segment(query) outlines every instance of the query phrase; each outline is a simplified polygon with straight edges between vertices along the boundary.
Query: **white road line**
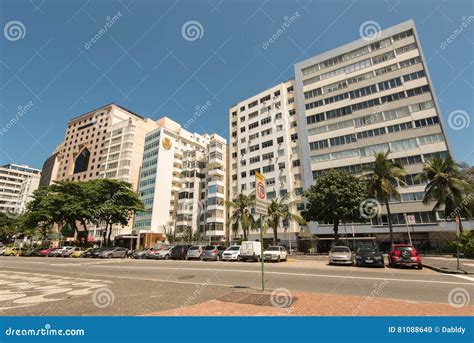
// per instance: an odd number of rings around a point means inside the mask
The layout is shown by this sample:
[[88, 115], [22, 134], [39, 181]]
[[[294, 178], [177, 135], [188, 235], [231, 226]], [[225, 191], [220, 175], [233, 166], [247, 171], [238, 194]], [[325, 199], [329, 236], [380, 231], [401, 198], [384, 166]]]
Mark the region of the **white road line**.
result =
[[[333, 278], [351, 279], [370, 280], [384, 280], [396, 282], [431, 283], [438, 284], [473, 285], [470, 283], [457, 282], [445, 281], [425, 280], [409, 279], [397, 279], [378, 277], [347, 276], [337, 275], [313, 274], [298, 273], [280, 272], [272, 272], [268, 271], [264, 274], [284, 275], [312, 277]], [[251, 273], [261, 273], [260, 271], [256, 271], [233, 269], [220, 269], [198, 268], [183, 268], [157, 267], [135, 266], [127, 267], [129, 266], [120, 266], [120, 268], [143, 269], [171, 270], [175, 271], [179, 270], [194, 271], [223, 272]], [[109, 266], [98, 265], [94, 265], [91, 267], [100, 268], [109, 268]]]
[[[468, 280], [472, 282], [474, 282], [474, 278], [472, 277], [467, 276], [465, 275], [449, 274], [450, 275], [454, 277], [460, 278]], [[474, 284], [473, 285], [474, 287]]]

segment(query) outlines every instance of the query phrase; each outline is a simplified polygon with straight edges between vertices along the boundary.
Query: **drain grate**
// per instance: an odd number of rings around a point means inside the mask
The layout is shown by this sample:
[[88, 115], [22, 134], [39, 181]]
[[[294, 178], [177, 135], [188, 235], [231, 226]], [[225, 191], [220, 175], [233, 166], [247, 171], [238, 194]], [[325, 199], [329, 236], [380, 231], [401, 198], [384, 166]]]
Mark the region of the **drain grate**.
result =
[[183, 276], [177, 277], [178, 280], [186, 280], [191, 279], [195, 277], [195, 275], [185, 275]]

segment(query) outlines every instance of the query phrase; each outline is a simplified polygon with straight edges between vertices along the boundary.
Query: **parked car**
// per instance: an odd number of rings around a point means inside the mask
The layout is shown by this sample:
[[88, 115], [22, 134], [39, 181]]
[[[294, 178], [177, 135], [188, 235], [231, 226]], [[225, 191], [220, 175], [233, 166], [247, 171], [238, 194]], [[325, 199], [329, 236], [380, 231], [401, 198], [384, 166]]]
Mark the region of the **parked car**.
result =
[[164, 247], [158, 251], [155, 255], [155, 258], [158, 259], [163, 259], [167, 260], [171, 258], [171, 252], [174, 247], [175, 246], [166, 246], [168, 247]]
[[349, 248], [345, 246], [333, 246], [329, 253], [329, 263], [330, 265], [337, 264], [341, 264], [352, 265], [353, 263], [353, 254]]
[[83, 253], [82, 257], [87, 258], [93, 258], [98, 252], [102, 250], [102, 248], [93, 248]]
[[264, 260], [267, 261], [274, 261], [278, 262], [283, 261], [287, 261], [287, 252], [284, 246], [269, 246], [264, 252]]
[[375, 247], [370, 246], [368, 247], [361, 247], [356, 251], [355, 260], [355, 266], [378, 266], [383, 268], [385, 267], [383, 255], [379, 250], [379, 249]]
[[185, 258], [186, 260], [187, 252], [190, 246], [188, 245], [176, 245], [171, 251], [170, 258], [174, 260], [180, 259], [184, 260]]
[[0, 248], [0, 256], [4, 254], [4, 253], [7, 249], [7, 247], [3, 246], [1, 247]]
[[389, 262], [389, 266], [392, 267], [411, 266], [415, 266], [421, 270], [422, 268], [422, 262], [421, 257], [416, 250], [412, 245], [404, 244], [393, 244], [388, 256]]
[[144, 248], [146, 249], [141, 249], [133, 251], [131, 255], [132, 258], [137, 259], [141, 259], [146, 258], [147, 253], [152, 249], [150, 248]]
[[89, 251], [93, 249], [91, 248], [87, 248], [89, 249], [84, 250], [81, 248], [77, 249], [79, 250], [74, 251], [71, 255], [71, 257], [76, 258], [84, 257], [83, 256], [84, 254]]
[[223, 252], [227, 249], [223, 246], [211, 245], [205, 247], [203, 251], [202, 258], [201, 258], [203, 261], [212, 260], [218, 261], [222, 259], [222, 256]]
[[3, 256], [15, 256], [19, 254], [20, 252], [20, 248], [16, 247], [9, 247], [3, 254]]
[[256, 261], [260, 261], [261, 255], [261, 242], [253, 241], [243, 241], [241, 245], [240, 252], [240, 256], [242, 261], [252, 260]]
[[43, 257], [48, 256], [48, 254], [52, 251], [56, 249], [57, 248], [46, 248], [39, 250], [37, 254], [37, 256]]
[[128, 255], [127, 254], [128, 249], [121, 247], [113, 247], [111, 248], [105, 249], [100, 252], [99, 251], [98, 257], [103, 258], [124, 258]]
[[60, 255], [62, 257], [70, 257], [73, 253], [77, 251], [81, 251], [82, 249], [79, 247], [65, 247], [61, 250]]
[[59, 248], [58, 248], [54, 250], [49, 253], [48, 252], [48, 257], [61, 257], [64, 250], [72, 248], [73, 247], [68, 246], [64, 246]]
[[165, 247], [154, 248], [149, 250], [144, 256], [145, 258], [150, 259], [158, 259], [161, 257], [159, 256], [160, 252], [164, 249], [167, 249], [166, 245]]
[[222, 260], [233, 261], [239, 261], [241, 260], [240, 256], [240, 252], [241, 246], [239, 245], [235, 245], [228, 248], [223, 252], [222, 256]]
[[187, 260], [196, 259], [200, 260], [202, 255], [203, 249], [203, 247], [199, 245], [194, 245], [190, 247], [189, 248], [187, 252], [186, 259]]

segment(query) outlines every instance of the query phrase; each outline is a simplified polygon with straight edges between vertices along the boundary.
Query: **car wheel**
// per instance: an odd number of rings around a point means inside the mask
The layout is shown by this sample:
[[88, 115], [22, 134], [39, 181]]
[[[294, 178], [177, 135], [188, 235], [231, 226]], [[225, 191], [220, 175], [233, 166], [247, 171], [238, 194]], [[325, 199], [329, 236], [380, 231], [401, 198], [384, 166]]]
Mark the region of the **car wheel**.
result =
[[169, 255], [165, 255], [165, 260], [169, 260], [170, 258], [170, 256]]
[[418, 269], [421, 270], [423, 269], [423, 267], [421, 263], [419, 264], [418, 265]]
[[239, 255], [237, 258], [237, 262], [243, 261], [242, 260], [240, 256]]
[[279, 264], [281, 261], [281, 259], [279, 255], [277, 261]]
[[216, 261], [220, 261], [220, 257], [218, 254], [216, 257]]
[[110, 259], [112, 258], [112, 255], [110, 254], [106, 257]]

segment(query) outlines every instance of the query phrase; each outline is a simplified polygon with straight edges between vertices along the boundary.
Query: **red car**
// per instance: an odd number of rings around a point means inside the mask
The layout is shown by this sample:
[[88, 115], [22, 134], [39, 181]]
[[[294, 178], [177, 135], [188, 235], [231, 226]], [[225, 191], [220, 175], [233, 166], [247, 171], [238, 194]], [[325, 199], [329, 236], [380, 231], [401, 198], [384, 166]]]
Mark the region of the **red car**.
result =
[[415, 266], [421, 270], [422, 268], [422, 263], [421, 256], [417, 252], [415, 248], [411, 245], [405, 244], [394, 244], [391, 251], [390, 251], [388, 256], [389, 260], [389, 267], [411, 266]]
[[53, 251], [56, 248], [48, 248], [40, 250], [37, 252], [37, 256], [39, 256], [43, 257], [47, 256], [49, 252]]

